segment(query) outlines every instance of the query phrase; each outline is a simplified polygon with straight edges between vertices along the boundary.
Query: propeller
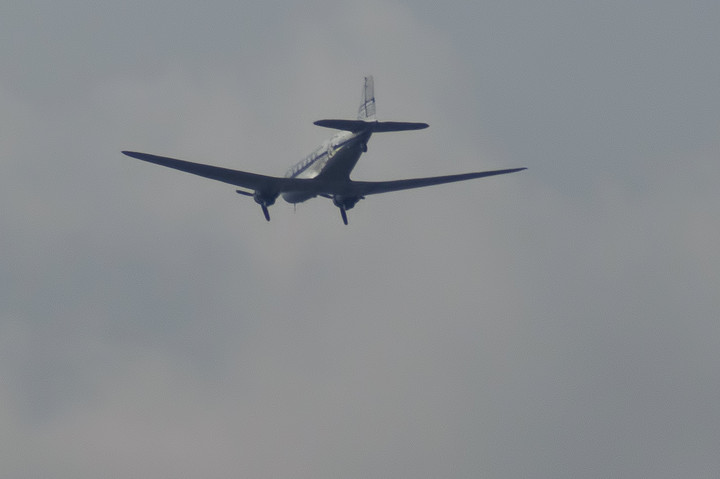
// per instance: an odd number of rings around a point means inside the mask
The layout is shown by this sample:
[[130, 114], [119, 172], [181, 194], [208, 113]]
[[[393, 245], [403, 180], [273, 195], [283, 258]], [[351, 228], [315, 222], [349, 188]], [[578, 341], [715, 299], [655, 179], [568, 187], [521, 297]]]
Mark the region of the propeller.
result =
[[249, 196], [254, 198], [255, 202], [260, 205], [264, 216], [267, 221], [270, 221], [270, 217], [268, 207], [274, 204], [278, 194], [273, 195], [263, 194], [261, 191], [249, 192], [241, 190], [236, 190], [237, 193], [245, 196]]
[[364, 196], [353, 196], [349, 197], [338, 195], [331, 196], [334, 204], [340, 209], [342, 219], [344, 224], [348, 226], [347, 210], [352, 209], [359, 200], [364, 199]]
[[261, 206], [262, 211], [266, 220], [270, 222], [270, 218], [268, 209], [265, 203], [262, 203]]
[[344, 206], [340, 206], [339, 208], [341, 213], [342, 219], [345, 225], [348, 225], [348, 220], [346, 210]]

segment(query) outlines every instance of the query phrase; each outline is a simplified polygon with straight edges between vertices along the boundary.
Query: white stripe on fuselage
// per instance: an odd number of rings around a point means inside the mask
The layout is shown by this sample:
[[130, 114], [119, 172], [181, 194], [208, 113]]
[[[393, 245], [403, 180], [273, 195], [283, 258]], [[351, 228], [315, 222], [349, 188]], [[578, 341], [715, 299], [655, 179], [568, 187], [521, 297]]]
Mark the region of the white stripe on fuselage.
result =
[[[291, 178], [312, 179], [323, 173], [329, 176], [328, 180], [347, 181], [351, 170], [353, 169], [363, 151], [361, 144], [367, 142], [371, 135], [371, 130], [356, 133], [345, 131], [340, 132], [324, 143], [304, 159], [294, 165], [286, 172], [285, 177]], [[289, 203], [297, 203], [305, 201], [318, 195], [305, 192], [286, 192], [282, 194], [283, 199]]]

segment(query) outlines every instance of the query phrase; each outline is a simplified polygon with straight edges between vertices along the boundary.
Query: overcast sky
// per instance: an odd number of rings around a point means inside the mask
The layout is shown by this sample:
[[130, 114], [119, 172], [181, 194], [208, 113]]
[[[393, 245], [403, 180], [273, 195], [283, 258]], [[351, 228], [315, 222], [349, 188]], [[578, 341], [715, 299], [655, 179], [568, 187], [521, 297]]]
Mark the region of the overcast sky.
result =
[[[720, 2], [654, 0], [592, 2], [484, 1], [149, 1], [29, 0], [0, 7], [0, 476], [11, 478], [184, 477], [437, 478], [717, 477], [720, 466], [720, 77]], [[379, 119], [429, 122], [429, 130], [374, 136], [352, 178], [378, 180], [528, 166], [523, 173], [371, 197], [350, 210], [347, 228], [330, 201], [321, 198], [293, 207], [279, 200], [267, 224], [258, 206], [228, 185], [124, 157], [120, 150], [136, 150], [278, 176], [333, 132], [311, 125], [316, 119], [355, 117], [366, 74], [374, 74]]]

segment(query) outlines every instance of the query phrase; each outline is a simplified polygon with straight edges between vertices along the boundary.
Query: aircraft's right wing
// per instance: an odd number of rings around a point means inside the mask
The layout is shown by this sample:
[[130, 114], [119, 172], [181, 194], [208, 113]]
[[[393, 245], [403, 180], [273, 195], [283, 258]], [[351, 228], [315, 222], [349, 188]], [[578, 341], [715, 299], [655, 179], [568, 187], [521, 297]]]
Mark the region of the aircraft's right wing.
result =
[[200, 176], [269, 194], [281, 193], [285, 191], [303, 191], [312, 190], [315, 186], [310, 180], [304, 179], [274, 177], [214, 166], [165, 157], [144, 153], [128, 151], [121, 152], [128, 156], [159, 165], [183, 171]]
[[495, 170], [490, 171], [433, 177], [408, 179], [388, 181], [371, 182], [359, 181], [352, 181], [348, 187], [354, 195], [362, 196], [403, 190], [474, 179], [479, 178], [512, 173], [524, 170], [527, 168], [517, 168], [513, 169]]

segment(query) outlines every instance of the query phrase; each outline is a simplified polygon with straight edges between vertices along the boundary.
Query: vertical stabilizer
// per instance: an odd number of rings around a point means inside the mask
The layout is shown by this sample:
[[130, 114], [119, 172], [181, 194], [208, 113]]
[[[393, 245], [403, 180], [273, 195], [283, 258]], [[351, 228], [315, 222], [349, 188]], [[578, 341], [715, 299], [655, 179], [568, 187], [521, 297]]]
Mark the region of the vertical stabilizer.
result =
[[361, 102], [358, 112], [357, 120], [333, 119], [325, 119], [314, 122], [314, 124], [323, 127], [353, 132], [353, 133], [364, 132], [378, 133], [381, 132], [393, 132], [411, 130], [417, 130], [427, 128], [429, 124], [414, 122], [396, 122], [386, 121], [378, 122], [376, 119], [376, 113], [374, 91], [374, 82], [372, 76], [367, 76], [364, 80]]
[[372, 76], [367, 76], [364, 80], [364, 86], [363, 86], [361, 102], [358, 112], [358, 120], [367, 121], [376, 121], [376, 113], [374, 91], [374, 81]]

